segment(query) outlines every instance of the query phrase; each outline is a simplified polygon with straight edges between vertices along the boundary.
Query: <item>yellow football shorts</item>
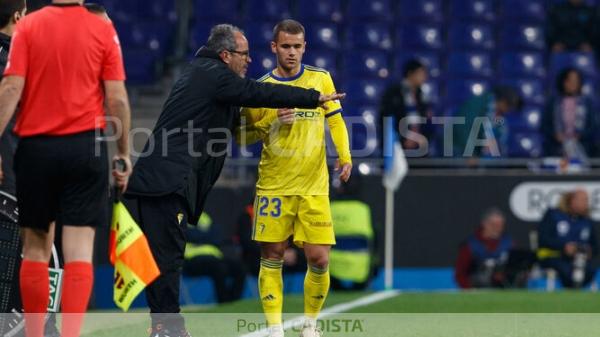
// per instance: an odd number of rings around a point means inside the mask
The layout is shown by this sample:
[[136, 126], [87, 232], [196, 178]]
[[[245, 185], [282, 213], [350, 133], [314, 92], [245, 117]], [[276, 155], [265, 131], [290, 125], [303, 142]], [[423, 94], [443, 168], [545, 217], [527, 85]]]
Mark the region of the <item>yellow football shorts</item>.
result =
[[304, 242], [312, 244], [320, 244], [335, 245], [335, 239], [330, 210], [329, 196], [325, 195], [305, 196], [299, 195], [285, 196], [257, 195], [254, 204], [254, 219], [252, 239], [259, 242], [280, 242], [287, 241], [289, 237], [293, 235], [293, 241], [298, 247], [302, 247]]

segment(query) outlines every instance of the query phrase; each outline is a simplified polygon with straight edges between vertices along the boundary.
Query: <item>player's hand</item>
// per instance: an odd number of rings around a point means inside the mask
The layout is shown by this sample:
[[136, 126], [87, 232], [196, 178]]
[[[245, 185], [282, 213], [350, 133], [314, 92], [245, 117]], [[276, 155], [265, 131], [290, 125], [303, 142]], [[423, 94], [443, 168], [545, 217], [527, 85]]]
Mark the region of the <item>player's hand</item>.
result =
[[295, 118], [295, 110], [293, 109], [285, 108], [283, 109], [278, 109], [277, 112], [278, 120], [279, 120], [281, 124], [291, 124], [294, 122]]
[[331, 101], [344, 99], [346, 95], [345, 93], [334, 93], [330, 95], [325, 95], [321, 94], [319, 98], [319, 104], [321, 108], [327, 109], [326, 103], [327, 103]]
[[122, 170], [118, 167], [113, 168], [112, 173], [113, 177], [115, 178], [115, 182], [121, 193], [125, 192], [127, 188], [129, 178], [132, 172], [132, 164], [129, 155], [115, 155], [113, 158], [113, 162], [118, 162], [116, 161], [122, 160], [125, 164]]
[[352, 164], [348, 163], [341, 165], [339, 159], [337, 159], [335, 165], [335, 171], [340, 171], [339, 179], [343, 182], [347, 182], [349, 179], [351, 175], [352, 168]]

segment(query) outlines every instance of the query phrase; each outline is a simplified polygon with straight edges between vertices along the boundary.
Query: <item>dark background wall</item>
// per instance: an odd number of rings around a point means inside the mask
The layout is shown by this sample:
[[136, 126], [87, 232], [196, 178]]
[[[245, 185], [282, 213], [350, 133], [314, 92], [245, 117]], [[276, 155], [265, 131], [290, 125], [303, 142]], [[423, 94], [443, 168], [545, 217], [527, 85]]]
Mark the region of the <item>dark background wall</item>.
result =
[[[395, 263], [396, 267], [441, 267], [454, 265], [458, 246], [478, 225], [481, 212], [490, 207], [499, 207], [507, 214], [507, 230], [516, 240], [519, 247], [525, 248], [529, 247], [529, 232], [535, 228], [537, 221], [525, 221], [517, 218], [510, 208], [510, 196], [516, 187], [528, 182], [547, 183], [564, 183], [567, 189], [573, 181], [582, 186], [596, 185], [593, 195], [600, 196], [600, 189], [594, 181], [598, 181], [598, 175], [559, 176], [555, 175], [537, 175], [525, 173], [514, 174], [509, 171], [496, 174], [488, 172], [470, 171], [460, 171], [446, 172], [438, 170], [412, 172], [405, 180], [396, 194], [395, 231], [394, 235]], [[205, 209], [211, 216], [214, 222], [222, 227], [225, 236], [230, 236], [236, 226], [238, 217], [244, 210], [244, 206], [252, 202], [252, 188], [215, 188], [211, 193]], [[383, 243], [383, 234], [385, 207], [384, 192], [380, 176], [365, 176], [361, 182], [360, 199], [371, 206], [374, 225], [378, 234], [378, 242]], [[526, 208], [532, 211], [545, 205], [539, 201], [556, 197], [561, 189], [546, 190], [533, 188], [528, 191]], [[99, 263], [106, 263], [106, 241], [108, 229], [99, 231], [96, 257]], [[596, 210], [600, 210], [600, 198], [592, 197], [592, 207]], [[384, 249], [380, 243], [379, 250], [381, 255]]]

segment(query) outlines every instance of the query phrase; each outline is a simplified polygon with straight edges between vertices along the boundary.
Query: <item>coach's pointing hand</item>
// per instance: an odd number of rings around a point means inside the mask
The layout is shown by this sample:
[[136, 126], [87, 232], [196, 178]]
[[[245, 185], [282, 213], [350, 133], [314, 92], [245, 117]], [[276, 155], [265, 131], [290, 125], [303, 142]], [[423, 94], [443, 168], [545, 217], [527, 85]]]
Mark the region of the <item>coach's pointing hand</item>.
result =
[[327, 102], [336, 100], [340, 100], [344, 98], [345, 98], [346, 94], [344, 93], [334, 93], [330, 95], [325, 95], [321, 94], [319, 98], [320, 106], [325, 109], [327, 108], [326, 105]]

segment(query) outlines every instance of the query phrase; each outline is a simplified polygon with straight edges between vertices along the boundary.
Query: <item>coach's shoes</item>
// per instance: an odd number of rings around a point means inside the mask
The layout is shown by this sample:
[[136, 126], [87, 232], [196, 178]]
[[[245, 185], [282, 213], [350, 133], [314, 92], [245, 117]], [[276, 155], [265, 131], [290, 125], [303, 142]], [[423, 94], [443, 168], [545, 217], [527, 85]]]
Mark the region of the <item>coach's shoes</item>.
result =
[[268, 337], [284, 337], [284, 331], [281, 325], [276, 325], [278, 326], [272, 326], [268, 328]]
[[185, 329], [177, 331], [173, 331], [166, 328], [161, 324], [157, 324], [157, 325], [149, 329], [150, 334], [149, 337], [193, 337]]

